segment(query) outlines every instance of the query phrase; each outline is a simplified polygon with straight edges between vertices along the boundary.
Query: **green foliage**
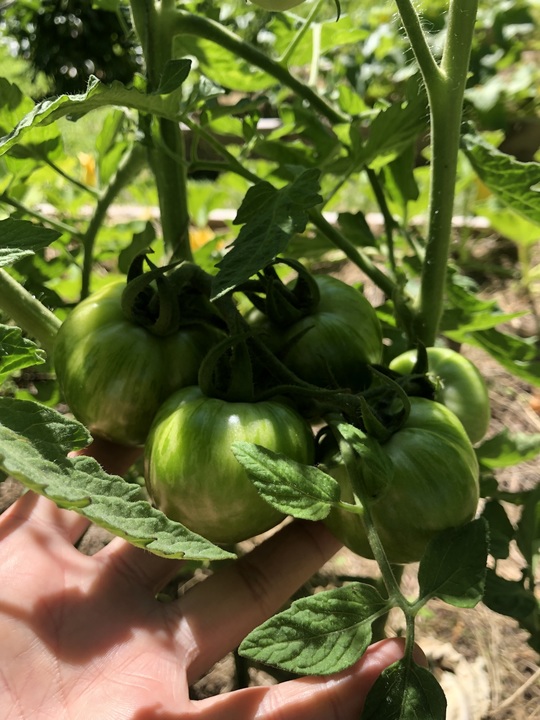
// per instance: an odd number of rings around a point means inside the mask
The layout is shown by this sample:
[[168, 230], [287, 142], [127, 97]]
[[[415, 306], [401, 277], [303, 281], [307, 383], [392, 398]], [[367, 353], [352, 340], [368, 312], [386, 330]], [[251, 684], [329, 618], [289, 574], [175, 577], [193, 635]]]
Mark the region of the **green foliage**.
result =
[[9, 398], [0, 398], [0, 467], [7, 473], [56, 502], [59, 506], [75, 510], [95, 523], [128, 540], [133, 544], [165, 557], [215, 560], [230, 558], [231, 554], [219, 548], [153, 509], [141, 495], [139, 485], [128, 483], [121, 478], [109, 475], [103, 471], [96, 461], [89, 457], [66, 458], [66, 452], [89, 445], [90, 436], [82, 425], [36, 403], [20, 401]]
[[[80, 299], [115, 275], [125, 274], [134, 258], [151, 248], [156, 266], [193, 257], [207, 272], [219, 323], [233, 334], [250, 335], [236, 315], [231, 322], [232, 293], [242, 308], [238, 287], [250, 283], [279, 254], [295, 255], [320, 271], [349, 260], [373, 286], [385, 340], [384, 364], [422, 338], [423, 314], [436, 299], [423, 300], [419, 288], [429, 274], [437, 215], [453, 208], [450, 194], [433, 207], [429, 200], [432, 178], [447, 166], [450, 133], [428, 149], [430, 100], [432, 115], [446, 90], [417, 51], [415, 58], [403, 28], [411, 27], [391, 3], [343, 2], [339, 20], [332, 5], [305, 3], [290, 13], [266, 13], [246, 3], [186, 2], [171, 15], [151, 14], [152, 33], [145, 33], [133, 3], [133, 18], [145, 55], [128, 31], [124, 1], [99, 0], [80, 17], [70, 4], [25, 2], [3, 11], [3, 19], [27, 48], [28, 60], [51, 76], [54, 45], [50, 32], [58, 9], [57, 32], [78, 32], [78, 46], [57, 57], [65, 66], [50, 98], [34, 104], [39, 91], [23, 90], [11, 79], [0, 78], [0, 265], [10, 270], [0, 276], [0, 382], [0, 467], [30, 487], [139, 546], [166, 557], [218, 560], [232, 556], [152, 508], [138, 486], [106, 473], [91, 458], [66, 456], [91, 441], [85, 428], [48, 407], [60, 397], [49, 364], [44, 366], [52, 389], [32, 403], [18, 376], [46, 359], [43, 349], [52, 350], [57, 326]], [[540, 556], [540, 488], [510, 494], [498, 486], [497, 470], [538, 457], [540, 436], [504, 430], [476, 446], [485, 505], [480, 519], [434, 536], [419, 565], [419, 597], [405, 600], [382, 554], [377, 551], [388, 596], [357, 582], [299, 600], [250, 634], [240, 648], [246, 657], [293, 672], [325, 674], [344, 669], [361, 657], [372, 639], [372, 625], [393, 608], [401, 609], [407, 624], [407, 657], [384, 672], [367, 699], [363, 718], [444, 718], [445, 697], [431, 674], [411, 661], [415, 615], [432, 596], [459, 607], [472, 608], [483, 598], [488, 607], [512, 617], [530, 634], [529, 644], [540, 651], [540, 609], [533, 589]], [[474, 213], [486, 212], [495, 229], [518, 245], [524, 274], [534, 278], [532, 252], [540, 235], [539, 166], [529, 148], [525, 162], [504, 152], [515, 117], [534, 121], [538, 108], [538, 69], [523, 60], [535, 45], [533, 26], [539, 11], [531, 2], [480, 2], [465, 93], [467, 125], [463, 125], [456, 186], [460, 203], [487, 187], [489, 202], [468, 207]], [[441, 254], [434, 263], [443, 267], [441, 320], [437, 324], [438, 339], [482, 348], [513, 376], [540, 387], [538, 337], [519, 337], [508, 324], [523, 313], [503, 311], [494, 300], [481, 297], [464, 257]], [[304, 465], [245, 441], [232, 448], [262, 497], [281, 512], [313, 522], [344, 506], [337, 483], [320, 467]], [[401, 400], [387, 396], [382, 420], [356, 398], [347, 417], [334, 420], [355, 461], [363, 464], [362, 487], [381, 504], [393, 478], [378, 443], [369, 434], [393, 433], [384, 418], [401, 421], [408, 410]], [[417, 3], [435, 63], [449, 35], [447, 1]], [[523, 577], [512, 582], [498, 575], [497, 560], [507, 557], [512, 542], [522, 555]], [[305, 386], [296, 394], [279, 389], [308, 414], [313, 411]], [[185, 243], [187, 233], [196, 229], [210, 241]], [[262, 378], [269, 383], [280, 370], [263, 364]], [[334, 388], [322, 388], [324, 416]], [[511, 523], [505, 502], [518, 507], [519, 517]], [[432, 213], [428, 222], [411, 224], [412, 216]], [[213, 212], [229, 212], [216, 230]], [[351, 424], [361, 414], [368, 435]], [[382, 218], [382, 228], [370, 222], [373, 210]], [[92, 49], [80, 42], [91, 28]], [[486, 572], [488, 538], [493, 567]], [[365, 395], [381, 390], [376, 381]], [[176, 234], [165, 238], [166, 225]]]

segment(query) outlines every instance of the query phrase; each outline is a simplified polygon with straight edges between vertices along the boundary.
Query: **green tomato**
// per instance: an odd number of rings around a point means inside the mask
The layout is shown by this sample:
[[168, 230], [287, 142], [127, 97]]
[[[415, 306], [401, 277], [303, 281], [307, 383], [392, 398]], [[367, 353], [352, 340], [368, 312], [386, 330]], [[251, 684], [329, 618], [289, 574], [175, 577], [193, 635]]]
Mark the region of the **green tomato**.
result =
[[313, 462], [314, 442], [308, 423], [291, 408], [274, 400], [254, 403], [230, 402], [205, 396], [197, 385], [180, 390], [170, 397], [159, 410], [151, 429], [145, 448], [145, 473], [147, 489], [156, 506], [169, 517], [213, 542], [223, 544], [239, 542], [272, 528], [283, 519], [283, 515], [263, 500], [244, 469], [236, 459], [231, 449], [232, 442], [241, 441], [253, 442], [302, 463]]
[[[411, 398], [411, 412], [404, 425], [381, 446], [392, 468], [386, 488], [371, 506], [373, 520], [390, 562], [403, 563], [419, 561], [429, 540], [440, 531], [464, 524], [474, 518], [479, 498], [478, 464], [475, 453], [462, 425], [453, 413], [441, 404], [422, 398]], [[373, 557], [367, 538], [362, 513], [354, 514], [339, 508], [333, 508], [325, 522], [335, 535], [349, 548], [359, 555], [369, 558]], [[330, 475], [336, 478], [341, 485], [341, 501], [362, 505], [355, 494], [346, 470], [338, 453], [325, 458], [325, 464]]]
[[126, 319], [121, 308], [121, 297], [126, 282], [119, 281], [107, 285], [80, 303], [71, 313], [59, 329], [55, 345], [54, 360], [56, 373], [63, 396], [74, 416], [88, 428], [92, 434], [124, 445], [137, 446], [144, 443], [154, 416], [162, 402], [176, 389], [190, 385], [197, 381], [200, 363], [210, 348], [224, 335], [211, 326], [194, 326], [165, 337], [159, 337]]
[[273, 12], [277, 12], [286, 11], [301, 4], [306, 0], [251, 0], [252, 3], [257, 5], [260, 7]]
[[[490, 418], [490, 405], [487, 387], [481, 375], [472, 362], [460, 354], [448, 348], [436, 347], [429, 347], [427, 351], [429, 373], [436, 384], [435, 400], [441, 403], [451, 410], [461, 421], [472, 443], [479, 442], [484, 436], [489, 428]], [[411, 372], [416, 362], [417, 353], [414, 349], [397, 356], [390, 364], [390, 369], [405, 375]]]
[[270, 347], [285, 365], [302, 380], [318, 386], [348, 388], [355, 392], [365, 388], [371, 380], [367, 364], [380, 363], [382, 355], [382, 331], [376, 312], [361, 292], [349, 285], [331, 276], [315, 276], [320, 293], [320, 302], [315, 312], [294, 323], [285, 329], [275, 327], [257, 310], [247, 316], [250, 324], [266, 333]]

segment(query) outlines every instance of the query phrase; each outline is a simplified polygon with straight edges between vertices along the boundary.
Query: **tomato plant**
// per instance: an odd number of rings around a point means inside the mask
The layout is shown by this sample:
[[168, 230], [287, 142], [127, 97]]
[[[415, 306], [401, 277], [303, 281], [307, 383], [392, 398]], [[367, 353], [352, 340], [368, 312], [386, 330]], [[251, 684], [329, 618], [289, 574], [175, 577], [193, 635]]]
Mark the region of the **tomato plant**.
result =
[[[395, 0], [395, 10], [348, 3], [336, 20], [333, 4], [303, 4], [294, 14], [260, 13], [250, 4], [177, 3], [173, 0], [129, 0], [131, 29], [144, 74], [131, 85], [91, 78], [77, 92], [34, 103], [42, 88], [27, 94], [10, 79], [0, 78], [0, 201], [2, 205], [0, 264], [0, 379], [7, 379], [0, 398], [0, 466], [27, 485], [154, 553], [204, 562], [231, 556], [209, 541], [232, 542], [270, 527], [285, 515], [327, 522], [354, 551], [374, 556], [381, 570], [384, 598], [359, 582], [343, 584], [336, 594], [317, 593], [268, 630], [252, 635], [251, 658], [297, 672], [330, 673], [354, 664], [371, 641], [373, 620], [394, 607], [406, 616], [406, 659], [384, 676], [366, 702], [365, 716], [442, 719], [446, 711], [429, 672], [421, 675], [411, 661], [416, 613], [432, 597], [469, 608], [481, 600], [516, 619], [540, 649], [540, 612], [534, 592], [538, 562], [538, 489], [499, 487], [499, 469], [536, 456], [540, 447], [537, 435], [503, 431], [482, 442], [489, 418], [484, 385], [455, 354], [442, 358], [434, 345], [447, 341], [479, 347], [528, 387], [539, 386], [538, 338], [520, 337], [511, 329], [514, 316], [483, 297], [461, 263], [470, 240], [464, 232], [458, 252], [450, 256], [455, 188], [489, 189], [490, 211], [508, 236], [519, 235], [523, 246], [538, 239], [537, 163], [516, 161], [462, 120], [466, 88], [471, 112], [493, 94], [475, 86], [480, 70], [469, 63], [478, 11], [478, 0], [437, 0], [437, 13], [409, 0]], [[236, 398], [204, 397], [194, 386], [204, 352], [222, 333], [198, 324], [160, 336], [122, 316], [117, 287], [86, 299], [98, 276], [127, 272], [130, 260], [151, 248], [160, 270], [189, 259], [204, 273], [206, 318], [224, 320], [231, 343], [211, 374]], [[51, 362], [54, 354], [60, 386], [72, 412], [95, 434], [141, 445], [157, 412], [147, 449], [148, 488], [163, 513], [141, 498], [140, 488], [107, 476], [85, 459], [64, 456], [91, 441], [83, 426], [52, 410], [60, 397]], [[279, 323], [290, 294], [276, 295], [272, 321], [251, 318], [251, 330], [238, 312], [239, 295], [272, 280], [266, 269], [284, 258], [306, 261], [322, 296], [318, 307], [292, 303], [297, 318]], [[439, 403], [413, 398], [407, 420], [405, 388], [380, 366], [383, 351], [426, 346]], [[512, 64], [510, 27], [528, 34], [531, 15], [520, 8], [489, 16], [489, 75]], [[325, 458], [331, 474], [312, 464], [311, 434], [301, 417], [276, 396], [329, 426], [340, 447]], [[365, 497], [354, 469], [379, 475], [370, 465], [372, 448], [379, 448], [392, 472], [376, 498]], [[519, 549], [522, 573], [516, 582], [498, 576], [496, 561], [487, 575], [486, 519], [492, 527], [492, 560]], [[405, 599], [390, 565], [420, 558], [418, 599]], [[338, 273], [346, 263], [370, 290], [374, 308], [357, 289], [322, 273]], [[478, 473], [487, 502], [481, 518], [470, 523], [478, 498]], [[231, 382], [232, 366], [242, 357], [255, 365]], [[96, 0], [91, 6], [118, 12], [128, 1]], [[293, 8], [292, 0], [259, 0], [266, 10]], [[522, 509], [518, 521], [508, 519], [502, 501]], [[388, 56], [394, 70], [381, 81]], [[59, 331], [60, 320], [74, 304], [75, 308]], [[205, 536], [196, 537], [175, 518]], [[345, 503], [358, 500], [356, 515]], [[234, 457], [229, 446], [244, 443]]]
[[302, 380], [321, 387], [349, 388], [354, 391], [362, 389], [369, 383], [370, 375], [368, 365], [382, 360], [382, 331], [375, 310], [361, 292], [336, 278], [324, 275], [314, 277], [320, 292], [319, 302], [314, 311], [285, 328], [273, 324], [257, 311], [251, 314], [251, 325], [261, 330], [282, 362]]
[[196, 382], [199, 366], [206, 353], [222, 334], [214, 327], [200, 325], [181, 329], [165, 337], [153, 335], [150, 331], [128, 320], [122, 311], [121, 299], [126, 284], [123, 280], [105, 286], [82, 302], [74, 309], [62, 325], [57, 335], [54, 357], [56, 373], [64, 398], [75, 417], [86, 425], [93, 434], [126, 445], [143, 445], [153, 418], [161, 403], [175, 390]]
[[[442, 405], [422, 398], [411, 398], [410, 415], [402, 426], [381, 448], [390, 461], [390, 474], [386, 489], [371, 505], [373, 520], [389, 560], [395, 563], [406, 563], [420, 560], [428, 542], [436, 533], [468, 522], [474, 517], [479, 499], [478, 464], [472, 445], [455, 415]], [[361, 514], [356, 514], [340, 508], [331, 511], [326, 521], [331, 530], [353, 551], [365, 557], [372, 557]], [[350, 503], [359, 502], [346, 470], [337, 454], [323, 459], [329, 473], [338, 479], [341, 487], [341, 500]]]
[[[478, 370], [472, 362], [459, 353], [448, 348], [436, 347], [429, 347], [427, 351], [429, 374], [435, 385], [435, 399], [446, 406], [459, 418], [472, 442], [477, 443], [483, 438], [488, 429], [490, 421], [490, 404], [486, 383]], [[398, 356], [390, 364], [390, 368], [402, 374], [408, 373], [412, 371], [416, 362], [417, 355], [416, 351], [412, 350]]]
[[146, 482], [149, 493], [156, 505], [169, 517], [180, 522], [193, 531], [217, 543], [235, 543], [266, 531], [281, 521], [284, 516], [260, 498], [246, 472], [237, 462], [231, 450], [232, 442], [248, 440], [300, 462], [308, 463], [313, 460], [314, 444], [309, 426], [292, 408], [274, 401], [253, 403], [231, 402], [205, 396], [197, 385], [180, 390], [171, 396], [158, 411], [147, 441], [145, 451]]

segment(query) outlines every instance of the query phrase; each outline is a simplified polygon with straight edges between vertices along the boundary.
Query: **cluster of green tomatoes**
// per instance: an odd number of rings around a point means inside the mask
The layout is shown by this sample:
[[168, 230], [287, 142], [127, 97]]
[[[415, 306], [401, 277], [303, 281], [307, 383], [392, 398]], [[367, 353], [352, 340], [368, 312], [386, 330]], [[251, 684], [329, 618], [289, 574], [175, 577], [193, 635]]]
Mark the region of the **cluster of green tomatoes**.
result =
[[[61, 390], [72, 413], [95, 435], [124, 445], [144, 446], [145, 482], [151, 500], [164, 514], [217, 544], [236, 543], [273, 528], [284, 518], [260, 496], [230, 448], [236, 441], [252, 442], [303, 464], [315, 464], [340, 482], [342, 501], [361, 505], [336, 446], [324, 432], [326, 412], [345, 412], [345, 420], [362, 428], [362, 416], [346, 409], [358, 407], [360, 397], [368, 402], [384, 431], [375, 438], [389, 462], [392, 476], [384, 492], [371, 507], [372, 517], [390, 562], [403, 563], [419, 560], [428, 541], [438, 532], [467, 522], [475, 516], [478, 500], [478, 467], [473, 445], [487, 432], [490, 416], [487, 388], [476, 367], [456, 351], [441, 347], [427, 348], [427, 367], [419, 368], [416, 350], [405, 353], [382, 366], [383, 336], [376, 312], [360, 290], [328, 275], [313, 276], [302, 270], [291, 283], [282, 282], [272, 265], [242, 289], [251, 309], [240, 313], [232, 294], [220, 306], [189, 276], [180, 293], [163, 287], [164, 272], [112, 282], [80, 303], [60, 327], [55, 350], [55, 367]], [[361, 511], [352, 513], [336, 506], [324, 522], [351, 550], [371, 558]], [[407, 413], [393, 411], [400, 404], [390, 389], [394, 382], [409, 392]]]

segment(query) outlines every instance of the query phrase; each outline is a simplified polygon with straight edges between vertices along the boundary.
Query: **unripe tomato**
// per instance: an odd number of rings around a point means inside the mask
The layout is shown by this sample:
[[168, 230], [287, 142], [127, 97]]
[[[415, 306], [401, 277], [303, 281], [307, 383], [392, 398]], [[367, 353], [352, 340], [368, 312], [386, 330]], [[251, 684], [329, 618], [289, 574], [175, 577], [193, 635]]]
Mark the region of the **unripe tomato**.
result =
[[145, 473], [147, 489], [156, 506], [169, 517], [213, 542], [224, 544], [239, 542], [270, 529], [285, 517], [262, 499], [246, 472], [232, 453], [231, 444], [237, 441], [248, 441], [285, 455], [301, 463], [313, 462], [314, 442], [308, 423], [291, 408], [276, 401], [250, 403], [232, 402], [206, 397], [197, 385], [177, 391], [159, 408], [145, 447]]
[[[422, 556], [428, 542], [437, 532], [466, 523], [474, 517], [479, 499], [479, 471], [475, 453], [462, 425], [453, 413], [443, 405], [423, 398], [411, 398], [411, 412], [403, 425], [382, 447], [393, 469], [389, 484], [381, 495], [371, 506], [373, 520], [390, 562], [403, 563], [418, 561]], [[372, 557], [361, 514], [354, 514], [342, 509], [333, 509], [325, 522], [335, 535], [349, 548], [361, 556]], [[324, 459], [329, 473], [340, 482], [342, 501], [353, 503], [357, 500], [346, 470], [338, 453]]]
[[63, 396], [74, 416], [88, 428], [92, 434], [121, 444], [133, 446], [143, 445], [155, 413], [164, 400], [177, 389], [196, 382], [200, 363], [210, 348], [224, 335], [211, 326], [199, 325], [180, 330], [166, 337], [159, 337], [126, 319], [121, 308], [121, 296], [126, 283], [119, 281], [107, 285], [77, 305], [61, 326], [55, 343], [54, 362], [57, 376]]
[[[484, 436], [489, 428], [490, 418], [490, 405], [487, 387], [480, 373], [472, 362], [459, 353], [448, 348], [436, 347], [428, 347], [427, 351], [429, 372], [436, 385], [435, 400], [441, 403], [451, 410], [461, 421], [472, 443], [479, 442]], [[416, 363], [417, 353], [414, 349], [397, 356], [390, 364], [390, 369], [403, 374], [410, 373]]]
[[331, 276], [314, 276], [320, 291], [320, 300], [316, 311], [284, 329], [273, 326], [260, 312], [254, 311], [247, 316], [252, 326], [265, 332], [270, 346], [285, 365], [302, 380], [318, 386], [349, 388], [354, 392], [366, 388], [370, 379], [368, 364], [380, 363], [382, 355], [382, 331], [375, 310], [361, 292], [349, 285]]

